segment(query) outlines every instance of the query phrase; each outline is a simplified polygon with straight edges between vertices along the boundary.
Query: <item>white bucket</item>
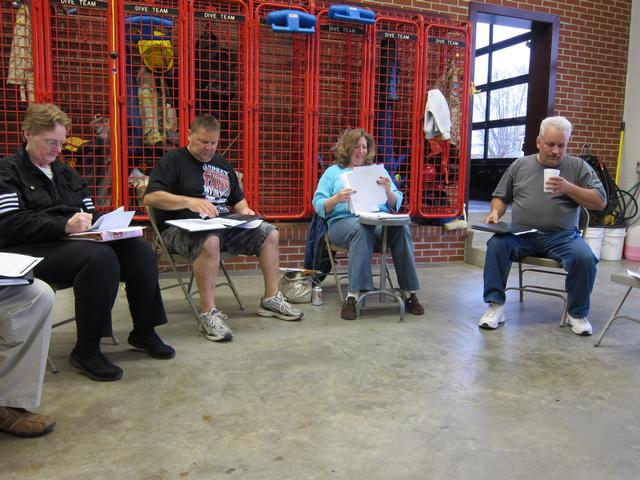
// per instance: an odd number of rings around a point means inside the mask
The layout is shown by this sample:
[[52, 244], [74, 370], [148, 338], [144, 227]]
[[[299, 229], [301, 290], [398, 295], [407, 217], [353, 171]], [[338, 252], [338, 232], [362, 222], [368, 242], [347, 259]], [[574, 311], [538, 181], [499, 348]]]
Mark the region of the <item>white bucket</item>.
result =
[[621, 260], [624, 245], [624, 241], [626, 234], [626, 228], [608, 228], [604, 230], [604, 235], [601, 250], [601, 260]]
[[600, 259], [602, 245], [604, 233], [604, 228], [588, 228], [584, 239], [591, 249], [596, 258]]
[[627, 236], [625, 241], [624, 254], [625, 259], [636, 261], [640, 261], [640, 226], [633, 226], [628, 229]]

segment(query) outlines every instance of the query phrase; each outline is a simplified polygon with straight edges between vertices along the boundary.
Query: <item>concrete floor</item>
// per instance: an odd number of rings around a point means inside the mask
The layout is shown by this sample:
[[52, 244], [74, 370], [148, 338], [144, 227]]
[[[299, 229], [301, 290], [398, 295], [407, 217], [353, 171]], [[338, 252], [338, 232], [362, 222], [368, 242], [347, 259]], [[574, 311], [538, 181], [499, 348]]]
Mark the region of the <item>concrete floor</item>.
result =
[[[227, 345], [208, 342], [197, 332], [194, 320], [177, 289], [164, 294], [170, 321], [159, 333], [178, 350], [175, 360], [159, 361], [121, 345], [106, 345], [103, 350], [126, 371], [123, 380], [113, 383], [92, 382], [68, 365], [66, 358], [74, 343], [75, 327], [70, 324], [54, 331], [50, 349], [62, 372], [46, 375], [41, 412], [54, 415], [58, 423], [53, 433], [40, 439], [17, 439], [0, 434], [1, 479], [12, 479], [358, 479], [636, 479], [640, 470], [640, 419], [637, 412], [640, 395], [640, 326], [622, 321], [613, 327], [600, 348], [593, 348], [595, 337], [578, 337], [558, 327], [561, 301], [533, 294], [520, 306], [515, 292], [508, 295], [506, 327], [492, 332], [478, 330], [477, 321], [482, 312], [482, 269], [460, 263], [420, 268], [424, 288], [420, 296], [429, 305], [425, 317], [408, 316], [406, 323], [398, 323], [397, 309], [370, 310], [357, 322], [340, 321], [333, 281], [325, 280], [324, 306], [304, 305], [305, 320], [295, 324], [254, 315], [261, 288], [260, 276], [235, 276], [248, 310], [239, 312], [228, 290], [220, 290], [219, 304], [228, 314], [236, 339]], [[627, 268], [624, 262], [601, 262], [590, 318], [598, 333], [624, 289], [609, 282], [610, 273]], [[119, 297], [114, 323], [119, 338], [125, 342], [130, 327], [125, 302]], [[58, 292], [57, 319], [70, 313], [68, 292]], [[639, 291], [628, 305], [637, 311]]]

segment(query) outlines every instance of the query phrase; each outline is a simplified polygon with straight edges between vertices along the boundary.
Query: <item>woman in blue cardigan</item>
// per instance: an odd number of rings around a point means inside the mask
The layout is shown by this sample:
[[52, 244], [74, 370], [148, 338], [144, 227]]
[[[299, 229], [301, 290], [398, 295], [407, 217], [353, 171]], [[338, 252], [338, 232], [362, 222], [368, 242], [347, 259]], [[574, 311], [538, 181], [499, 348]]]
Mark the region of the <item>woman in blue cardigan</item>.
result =
[[[346, 320], [354, 320], [356, 316], [356, 303], [360, 292], [374, 289], [371, 260], [375, 245], [381, 241], [382, 228], [361, 224], [357, 216], [350, 212], [347, 205], [350, 195], [355, 191], [345, 186], [342, 175], [358, 167], [372, 164], [375, 156], [375, 142], [372, 136], [361, 128], [344, 131], [335, 147], [336, 163], [327, 169], [319, 180], [318, 186], [313, 198], [313, 205], [317, 214], [327, 220], [329, 238], [332, 243], [349, 248], [349, 285], [348, 294], [341, 310], [341, 317]], [[415, 265], [409, 226], [388, 227], [388, 244], [392, 255], [399, 286], [404, 292], [406, 311], [416, 315], [422, 315], [424, 310], [415, 293], [420, 287]], [[385, 203], [378, 205], [381, 212], [397, 212], [402, 204], [403, 195], [397, 188], [386, 170], [385, 175], [378, 178], [378, 183], [384, 187], [387, 199]]]

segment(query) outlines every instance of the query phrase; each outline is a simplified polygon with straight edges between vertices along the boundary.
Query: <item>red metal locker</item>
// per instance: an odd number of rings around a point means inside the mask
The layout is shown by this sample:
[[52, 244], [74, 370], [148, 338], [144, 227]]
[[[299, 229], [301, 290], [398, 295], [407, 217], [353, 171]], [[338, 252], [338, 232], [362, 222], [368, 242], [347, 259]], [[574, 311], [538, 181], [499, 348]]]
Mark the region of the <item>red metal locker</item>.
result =
[[314, 79], [314, 153], [311, 159], [315, 161], [312, 183], [312, 194], [320, 177], [326, 168], [334, 163], [332, 148], [336, 143], [340, 135], [345, 129], [359, 127], [371, 130], [370, 113], [365, 103], [370, 91], [371, 70], [370, 57], [367, 53], [372, 50], [373, 28], [366, 24], [329, 19], [327, 9], [318, 12], [318, 22], [315, 37], [315, 47], [314, 60], [316, 65]]
[[274, 33], [264, 20], [270, 11], [292, 9], [306, 13], [304, 9], [283, 4], [261, 3], [256, 8], [254, 17], [253, 60], [253, 114], [252, 118], [253, 136], [250, 183], [254, 196], [252, 203], [259, 212], [267, 218], [280, 220], [305, 218], [310, 212], [311, 169], [313, 165], [311, 149], [312, 69], [311, 55], [312, 36], [298, 33]]
[[[196, 114], [207, 113], [217, 118], [221, 124], [221, 132], [218, 150], [236, 170], [244, 174], [247, 180], [250, 132], [249, 125], [250, 104], [249, 63], [249, 38], [250, 12], [245, 2], [229, 0], [225, 1], [194, 0], [190, 6], [189, 43], [187, 53], [189, 73], [187, 80], [189, 88], [189, 121], [193, 120]], [[247, 183], [245, 193], [249, 198], [252, 194]]]
[[[70, 116], [72, 123], [71, 129], [67, 136], [67, 145], [62, 149], [61, 160], [74, 167], [86, 181], [98, 210], [111, 210], [115, 204], [114, 199], [117, 195], [113, 188], [113, 178], [119, 178], [117, 150], [112, 149], [113, 128], [112, 117], [114, 96], [110, 83], [110, 53], [113, 49], [109, 5], [106, 1], [96, 0], [89, 2], [60, 2], [45, 0], [43, 13], [44, 29], [44, 59], [46, 70], [44, 100], [55, 103]], [[115, 184], [117, 190], [118, 180]]]
[[35, 55], [41, 52], [33, 48], [38, 40], [39, 22], [33, 18], [35, 11], [36, 17], [42, 9], [41, 2], [14, 2], [7, 0], [0, 0], [0, 50], [3, 63], [0, 73], [0, 156], [4, 157], [15, 152], [22, 141], [22, 137], [20, 129], [23, 114], [29, 103], [36, 99], [39, 79], [43, 77], [42, 64]]
[[412, 20], [378, 15], [375, 26], [376, 44], [374, 55], [375, 64], [372, 90], [374, 94], [372, 98], [373, 114], [373, 131], [377, 146], [376, 162], [383, 163], [404, 196], [402, 212], [410, 211], [411, 204], [411, 179], [415, 174], [414, 162], [416, 129], [413, 120], [415, 113], [415, 99], [419, 92], [419, 67], [421, 49], [420, 24]]
[[118, 37], [119, 79], [121, 112], [120, 116], [123, 158], [123, 180], [125, 184], [123, 200], [126, 209], [131, 210], [137, 209], [140, 215], [144, 215], [141, 202], [150, 172], [165, 152], [185, 142], [188, 123], [186, 119], [187, 106], [182, 100], [187, 98], [185, 55], [187, 40], [186, 28], [187, 8], [180, 0], [165, 0], [137, 2], [119, 0]]
[[437, 21], [426, 25], [424, 36], [425, 51], [424, 62], [424, 74], [419, 107], [424, 112], [421, 116], [424, 133], [419, 139], [418, 149], [421, 155], [418, 160], [417, 173], [414, 177], [415, 185], [413, 189], [416, 209], [410, 213], [424, 217], [441, 218], [461, 215], [464, 203], [467, 159], [467, 117], [469, 97], [469, 28], [467, 24], [448, 25]]

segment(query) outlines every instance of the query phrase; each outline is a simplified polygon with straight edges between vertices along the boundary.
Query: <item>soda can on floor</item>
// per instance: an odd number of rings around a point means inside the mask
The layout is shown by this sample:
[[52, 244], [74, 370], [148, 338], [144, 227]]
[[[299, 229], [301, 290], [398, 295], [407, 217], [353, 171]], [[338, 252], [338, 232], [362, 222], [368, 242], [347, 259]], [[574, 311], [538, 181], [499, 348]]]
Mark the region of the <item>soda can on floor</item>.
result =
[[317, 306], [322, 305], [322, 288], [319, 286], [314, 286], [312, 290], [312, 305], [313, 305]]

